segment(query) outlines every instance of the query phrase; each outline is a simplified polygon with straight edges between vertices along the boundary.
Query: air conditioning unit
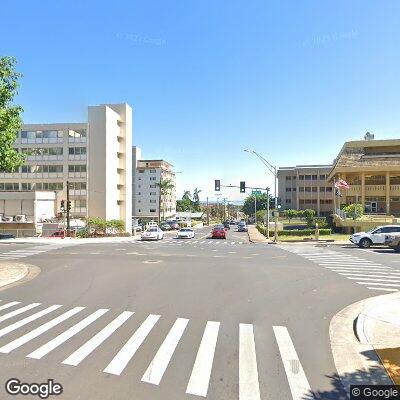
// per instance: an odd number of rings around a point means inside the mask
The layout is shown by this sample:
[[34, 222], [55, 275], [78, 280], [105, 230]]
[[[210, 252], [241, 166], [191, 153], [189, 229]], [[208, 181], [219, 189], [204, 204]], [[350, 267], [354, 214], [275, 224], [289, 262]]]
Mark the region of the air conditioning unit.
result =
[[27, 215], [16, 215], [15, 217], [15, 221], [17, 222], [21, 222], [23, 223], [27, 221], [26, 216]]
[[4, 217], [4, 222], [13, 222], [13, 217]]

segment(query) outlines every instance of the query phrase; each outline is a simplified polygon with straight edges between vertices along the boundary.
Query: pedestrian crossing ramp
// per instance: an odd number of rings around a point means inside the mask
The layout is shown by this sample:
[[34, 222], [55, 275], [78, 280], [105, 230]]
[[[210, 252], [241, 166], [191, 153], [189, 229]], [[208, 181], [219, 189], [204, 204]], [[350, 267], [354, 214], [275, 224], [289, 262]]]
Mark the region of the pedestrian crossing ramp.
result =
[[[13, 354], [17, 357], [26, 357], [38, 363], [36, 369], [40, 368], [40, 360], [45, 359], [51, 354], [59, 352], [64, 356], [59, 358], [62, 368], [96, 368], [99, 374], [108, 374], [117, 377], [129, 374], [130, 368], [135, 362], [135, 355], [151, 336], [162, 332], [162, 343], [151, 350], [151, 362], [143, 368], [139, 384], [161, 385], [168, 369], [173, 367], [171, 360], [179, 354], [181, 341], [187, 335], [191, 320], [187, 318], [178, 318], [171, 324], [171, 320], [155, 314], [148, 315], [144, 320], [136, 319], [134, 311], [124, 311], [118, 314], [107, 308], [101, 308], [93, 311], [81, 306], [71, 308], [58, 304], [47, 306], [37, 302], [28, 304], [24, 304], [18, 301], [0, 301], [0, 366], [2, 361], [2, 354]], [[201, 327], [196, 343], [192, 348], [194, 362], [190, 370], [190, 375], [186, 385], [186, 394], [201, 397], [207, 397], [210, 391], [210, 382], [213, 374], [221, 375], [214, 368], [216, 351], [223, 343], [225, 336], [220, 334], [222, 323], [218, 321], [205, 321], [205, 324], [194, 324]], [[259, 389], [266, 371], [259, 371], [258, 359], [264, 355], [257, 354], [256, 331], [257, 327], [247, 323], [239, 323], [236, 331], [238, 347], [234, 352], [237, 358], [236, 373], [234, 378], [237, 382], [239, 400], [259, 400], [263, 397]], [[272, 326], [273, 333], [283, 369], [285, 371], [290, 393], [295, 400], [310, 398], [311, 389], [288, 330], [285, 326]], [[91, 363], [95, 353], [105, 351], [113, 354], [99, 369]], [[112, 340], [113, 336], [122, 337], [117, 333], [123, 329], [125, 336], [117, 346]], [[97, 325], [94, 330], [90, 330], [90, 335], [84, 334], [93, 324]], [[216, 379], [212, 385], [217, 385], [220, 381]], [[277, 360], [270, 360], [275, 364]]]

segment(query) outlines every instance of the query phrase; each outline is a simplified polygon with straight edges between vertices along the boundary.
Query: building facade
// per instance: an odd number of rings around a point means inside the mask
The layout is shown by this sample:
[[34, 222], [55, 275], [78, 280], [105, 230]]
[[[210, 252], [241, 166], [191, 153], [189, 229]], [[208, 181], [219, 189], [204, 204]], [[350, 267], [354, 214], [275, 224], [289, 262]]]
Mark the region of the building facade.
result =
[[[140, 148], [134, 147], [132, 153], [132, 162], [134, 169], [132, 191], [132, 198], [133, 218], [158, 220], [159, 215], [164, 219], [172, 218], [176, 216], [176, 191], [175, 193], [176, 179], [175, 174], [172, 169], [173, 165], [163, 160], [142, 160]], [[170, 180], [174, 187], [167, 196], [160, 196], [160, 189], [158, 185], [161, 180], [166, 180]]]
[[128, 104], [111, 104], [88, 107], [88, 121], [80, 123], [24, 124], [18, 136], [14, 147], [26, 156], [26, 162], [19, 170], [11, 173], [0, 173], [0, 191], [56, 191], [56, 211], [60, 212], [61, 200], [66, 200], [67, 180], [70, 184], [71, 215], [75, 217], [95, 216], [108, 219], [123, 219], [127, 231], [131, 232], [132, 220], [131, 186], [132, 178], [132, 110]]
[[364, 140], [352, 141], [346, 142], [335, 160], [334, 164], [328, 176], [329, 180], [332, 184], [339, 179], [345, 180], [349, 185], [349, 189], [342, 188], [340, 191], [341, 196], [336, 196], [334, 205], [332, 212], [343, 204], [362, 203], [366, 214], [383, 214], [400, 216], [400, 139], [384, 140], [374, 140], [373, 135], [367, 133]]
[[278, 180], [278, 196], [281, 200], [282, 209], [292, 209], [299, 210], [312, 209], [316, 211], [317, 216], [326, 216], [332, 213], [333, 203], [333, 184], [327, 180], [328, 175], [332, 168], [332, 165], [300, 165], [293, 167], [285, 167], [279, 168], [277, 172]]

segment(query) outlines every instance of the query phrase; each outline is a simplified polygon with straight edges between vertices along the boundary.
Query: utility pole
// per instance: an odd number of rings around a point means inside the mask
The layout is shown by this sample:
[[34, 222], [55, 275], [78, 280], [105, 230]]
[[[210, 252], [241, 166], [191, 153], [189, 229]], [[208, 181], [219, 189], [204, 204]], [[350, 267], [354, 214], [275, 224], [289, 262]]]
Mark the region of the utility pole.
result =
[[254, 216], [254, 222], [256, 226], [257, 224], [257, 214], [256, 216], [257, 208], [257, 203], [256, 205], [257, 198], [255, 193], [253, 193], [254, 197], [254, 209], [255, 207]]
[[207, 196], [207, 225], [211, 224], [210, 223], [209, 216], [209, 199]]
[[67, 199], [66, 216], [67, 224], [67, 236], [69, 236], [70, 232], [70, 192], [69, 194], [70, 188], [70, 184], [68, 180], [67, 182], [67, 191], [66, 195]]
[[227, 199], [225, 198], [223, 198], [223, 219], [225, 222], [226, 218], [226, 203]]
[[269, 221], [270, 223], [269, 216], [270, 208], [269, 201], [270, 197], [269, 196], [269, 188], [267, 188], [267, 219], [266, 223], [267, 227], [266, 225], [267, 233], [267, 238], [269, 241]]

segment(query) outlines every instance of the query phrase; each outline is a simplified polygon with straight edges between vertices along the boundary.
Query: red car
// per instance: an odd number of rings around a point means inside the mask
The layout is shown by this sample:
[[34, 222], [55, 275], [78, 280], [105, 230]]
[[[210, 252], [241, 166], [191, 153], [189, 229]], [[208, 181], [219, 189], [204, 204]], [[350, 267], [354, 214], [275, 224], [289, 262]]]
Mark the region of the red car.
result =
[[222, 225], [218, 225], [214, 226], [214, 227], [211, 233], [212, 233], [212, 238], [221, 238], [226, 239], [226, 230], [224, 226], [224, 225], [220, 224]]

